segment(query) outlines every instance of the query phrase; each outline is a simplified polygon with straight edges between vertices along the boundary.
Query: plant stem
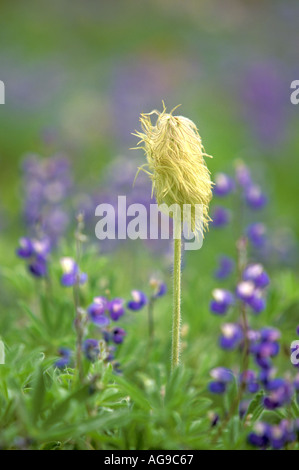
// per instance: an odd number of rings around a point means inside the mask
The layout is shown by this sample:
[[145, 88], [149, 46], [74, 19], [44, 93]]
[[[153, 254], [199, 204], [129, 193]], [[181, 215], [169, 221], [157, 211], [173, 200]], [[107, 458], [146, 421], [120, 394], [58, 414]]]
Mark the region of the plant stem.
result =
[[[75, 321], [74, 323], [77, 336], [76, 341], [76, 365], [79, 375], [79, 379], [82, 383], [84, 380], [84, 374], [82, 358], [82, 348], [83, 334], [82, 315], [80, 309], [80, 284], [79, 273], [76, 276], [76, 281], [73, 287], [74, 302], [75, 310]], [[77, 229], [75, 233], [76, 249], [76, 261], [79, 268], [81, 254], [81, 247], [83, 236], [82, 232], [84, 226], [83, 217], [80, 213], [77, 218]]]
[[180, 332], [181, 310], [181, 238], [176, 238], [178, 239], [174, 239], [174, 253], [173, 276], [173, 313], [172, 336], [172, 356], [171, 363], [172, 371], [177, 367], [179, 363], [180, 345]]
[[80, 381], [83, 382], [84, 376], [82, 360], [82, 343], [83, 335], [79, 302], [79, 287], [77, 283], [73, 287], [74, 300], [75, 310], [75, 321], [74, 323], [77, 337], [76, 340], [76, 365], [78, 372]]
[[155, 298], [151, 297], [148, 304], [148, 324], [149, 336], [151, 343], [154, 337], [154, 299]]

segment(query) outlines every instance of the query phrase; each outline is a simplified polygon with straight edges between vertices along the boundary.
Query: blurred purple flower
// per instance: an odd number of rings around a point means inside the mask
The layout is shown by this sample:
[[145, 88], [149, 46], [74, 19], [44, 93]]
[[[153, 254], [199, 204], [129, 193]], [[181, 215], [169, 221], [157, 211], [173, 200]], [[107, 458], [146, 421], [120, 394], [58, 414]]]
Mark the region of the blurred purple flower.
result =
[[267, 202], [267, 198], [265, 194], [264, 194], [259, 186], [255, 185], [251, 185], [245, 189], [245, 200], [248, 205], [251, 209], [257, 210], [261, 209], [265, 206]]
[[267, 231], [266, 226], [262, 223], [253, 223], [247, 227], [246, 233], [249, 240], [255, 248], [261, 248], [265, 246], [267, 239], [266, 235]]
[[72, 351], [70, 349], [66, 348], [60, 348], [58, 351], [58, 353], [61, 358], [55, 362], [55, 366], [58, 368], [64, 368], [70, 364], [72, 355]]
[[121, 344], [123, 341], [126, 334], [125, 330], [121, 328], [115, 328], [112, 330], [111, 337], [112, 341], [116, 344]]
[[215, 176], [215, 185], [213, 189], [214, 196], [223, 197], [228, 195], [235, 190], [235, 184], [234, 180], [231, 177], [224, 173], [217, 173]]
[[94, 362], [98, 357], [100, 352], [99, 348], [99, 344], [98, 340], [94, 339], [86, 339], [83, 343], [83, 347], [82, 347], [85, 357], [92, 362]]
[[214, 274], [216, 279], [225, 279], [230, 276], [233, 271], [234, 267], [235, 264], [233, 259], [229, 257], [225, 256], [221, 256], [219, 259], [219, 265], [217, 269]]
[[219, 344], [222, 349], [227, 350], [232, 350], [239, 346], [242, 341], [244, 337], [244, 335], [242, 329], [239, 324], [230, 323], [226, 323], [221, 326], [221, 330], [222, 334], [219, 339]]
[[16, 253], [19, 257], [25, 259], [27, 262], [29, 272], [34, 276], [38, 278], [46, 277], [48, 271], [47, 260], [48, 254], [49, 256], [51, 246], [48, 238], [44, 238], [40, 240], [23, 237], [19, 241], [19, 248], [17, 248]]
[[145, 294], [142, 291], [134, 290], [131, 292], [132, 300], [129, 301], [127, 305], [130, 310], [134, 310], [135, 311], [139, 310], [144, 307], [147, 303], [147, 298]]
[[246, 281], [252, 281], [255, 285], [255, 287], [262, 289], [269, 285], [269, 278], [262, 265], [260, 264], [249, 264], [245, 269], [243, 273], [243, 279]]
[[236, 180], [241, 187], [245, 189], [250, 186], [252, 185], [251, 173], [250, 172], [249, 168], [241, 161], [237, 161], [236, 163], [235, 174]]
[[60, 262], [63, 270], [63, 274], [61, 278], [61, 284], [66, 287], [74, 286], [76, 283], [83, 284], [87, 281], [87, 275], [86, 273], [82, 273], [80, 272], [77, 264], [72, 258], [68, 257], [65, 257], [60, 260]]
[[124, 301], [125, 300], [118, 298], [116, 298], [107, 303], [107, 310], [110, 312], [110, 316], [113, 321], [116, 321], [125, 314]]
[[210, 303], [210, 308], [211, 312], [215, 314], [223, 315], [228, 312], [229, 307], [233, 305], [234, 301], [234, 297], [232, 293], [229, 291], [225, 289], [221, 289], [217, 288], [212, 291], [213, 300]]
[[208, 386], [208, 388], [211, 393], [218, 394], [222, 394], [226, 391], [228, 383], [230, 383], [233, 379], [234, 378], [233, 374], [231, 370], [223, 367], [217, 367], [219, 368], [212, 369], [210, 372], [211, 377], [215, 380], [211, 382], [210, 382]]
[[213, 208], [211, 219], [212, 217], [212, 220], [211, 225], [216, 228], [220, 228], [224, 227], [230, 222], [231, 218], [231, 214], [229, 210], [223, 207], [217, 206]]
[[109, 318], [106, 315], [106, 311], [108, 302], [106, 298], [102, 297], [98, 297], [94, 298], [93, 303], [89, 306], [87, 310], [89, 315], [90, 320], [96, 325], [102, 328], [107, 326], [110, 322]]
[[22, 168], [23, 170], [24, 206], [23, 211], [25, 220], [31, 232], [34, 232], [37, 224], [40, 225], [40, 229], [51, 239], [52, 243], [56, 243], [60, 236], [64, 234], [69, 224], [69, 215], [64, 207], [72, 187], [72, 179], [68, 160], [63, 156], [58, 155], [48, 158], [42, 158], [36, 155], [29, 155], [23, 162]]
[[240, 378], [239, 379], [240, 383], [242, 383], [246, 384], [247, 391], [250, 393], [256, 393], [259, 389], [260, 387], [257, 380], [257, 375], [255, 371], [248, 369], [240, 374]]
[[157, 298], [161, 297], [165, 295], [167, 291], [167, 287], [165, 283], [153, 277], [153, 278], [150, 279], [150, 286], [153, 290], [152, 296], [153, 298]]

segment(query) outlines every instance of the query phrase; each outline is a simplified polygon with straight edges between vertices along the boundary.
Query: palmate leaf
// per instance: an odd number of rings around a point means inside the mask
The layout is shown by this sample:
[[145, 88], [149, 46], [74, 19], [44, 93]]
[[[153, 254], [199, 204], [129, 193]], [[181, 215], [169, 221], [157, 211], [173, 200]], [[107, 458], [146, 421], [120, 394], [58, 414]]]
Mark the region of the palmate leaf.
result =
[[51, 336], [49, 335], [48, 331], [43, 322], [43, 321], [38, 318], [32, 311], [23, 301], [19, 301], [18, 303], [23, 310], [31, 320], [33, 325], [38, 333], [42, 337], [49, 342], [53, 341], [52, 340]]
[[262, 400], [264, 396], [264, 392], [265, 391], [261, 390], [255, 396], [250, 403], [247, 411], [246, 416], [252, 415], [252, 419], [251, 417], [252, 422], [253, 422], [257, 421], [264, 410], [264, 407], [262, 403]]
[[118, 376], [116, 376], [114, 380], [118, 385], [120, 390], [129, 396], [134, 403], [139, 407], [144, 410], [148, 411], [152, 408], [149, 402], [145, 397], [145, 393], [140, 390], [137, 386], [133, 384], [128, 382], [127, 380], [122, 377]]
[[86, 384], [81, 387], [75, 391], [69, 394], [66, 398], [62, 400], [57, 404], [49, 415], [44, 421], [43, 426], [45, 428], [54, 424], [61, 421], [65, 416], [69, 409], [71, 402], [75, 401], [84, 403], [87, 399], [91, 397], [91, 391], [90, 384]]
[[[65, 439], [69, 437], [75, 438], [87, 434], [97, 431], [99, 433], [104, 433], [115, 427], [119, 428], [127, 423], [130, 417], [128, 410], [124, 411], [120, 411], [106, 412], [105, 414], [74, 423], [71, 424], [45, 428], [45, 430], [34, 436], [39, 442], [51, 441]], [[46, 425], [49, 426], [50, 422]]]

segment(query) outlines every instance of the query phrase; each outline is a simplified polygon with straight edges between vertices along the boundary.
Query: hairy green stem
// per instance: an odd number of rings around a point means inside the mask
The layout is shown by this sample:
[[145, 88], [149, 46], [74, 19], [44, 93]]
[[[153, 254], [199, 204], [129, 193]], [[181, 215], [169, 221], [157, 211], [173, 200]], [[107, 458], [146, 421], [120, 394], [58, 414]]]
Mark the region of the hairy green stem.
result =
[[173, 277], [173, 313], [172, 336], [172, 356], [171, 363], [172, 371], [177, 367], [179, 363], [180, 345], [180, 333], [181, 311], [181, 238], [179, 238], [174, 240], [174, 254]]

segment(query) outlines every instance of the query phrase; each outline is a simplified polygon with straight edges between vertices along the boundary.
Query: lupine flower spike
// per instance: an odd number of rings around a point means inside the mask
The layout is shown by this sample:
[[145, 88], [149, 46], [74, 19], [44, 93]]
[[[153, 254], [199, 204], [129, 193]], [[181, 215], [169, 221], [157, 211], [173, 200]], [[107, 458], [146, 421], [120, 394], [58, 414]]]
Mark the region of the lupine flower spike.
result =
[[[203, 157], [208, 156], [204, 151], [201, 139], [196, 126], [191, 120], [182, 116], [173, 116], [173, 110], [168, 114], [163, 102], [163, 109], [161, 113], [155, 110], [147, 114], [141, 114], [140, 120], [143, 132], [134, 133], [140, 140], [137, 148], [143, 148], [148, 162], [137, 171], [144, 170], [152, 181], [152, 193], [156, 198], [158, 205], [165, 204], [170, 208], [173, 204], [180, 208], [182, 216], [185, 204], [191, 208], [191, 228], [194, 233], [200, 231], [203, 236], [203, 230], [207, 229], [210, 218], [208, 214], [210, 201], [212, 197], [212, 184], [209, 171]], [[181, 285], [181, 224], [176, 224], [175, 229], [174, 252], [174, 290], [172, 348], [172, 369], [179, 364], [180, 339], [180, 307]], [[201, 220], [197, 221], [195, 209], [200, 204], [202, 213]], [[157, 115], [156, 124], [152, 123], [152, 115]], [[148, 170], [143, 169], [148, 166]]]

